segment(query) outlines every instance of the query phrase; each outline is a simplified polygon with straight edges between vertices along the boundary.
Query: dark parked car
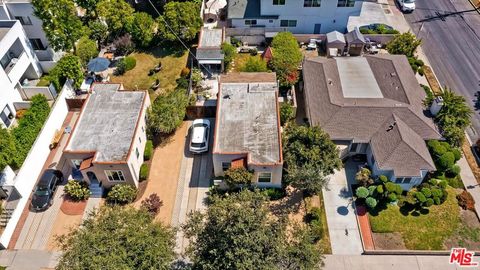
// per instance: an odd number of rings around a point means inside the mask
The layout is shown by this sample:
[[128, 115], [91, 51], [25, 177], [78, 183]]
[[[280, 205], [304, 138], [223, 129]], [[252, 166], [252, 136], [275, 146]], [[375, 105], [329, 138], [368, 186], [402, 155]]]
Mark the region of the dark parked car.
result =
[[52, 169], [46, 169], [43, 174], [36, 186], [32, 197], [31, 204], [31, 210], [36, 211], [43, 211], [49, 208], [53, 200], [53, 196], [58, 185], [63, 182], [63, 175], [60, 171]]

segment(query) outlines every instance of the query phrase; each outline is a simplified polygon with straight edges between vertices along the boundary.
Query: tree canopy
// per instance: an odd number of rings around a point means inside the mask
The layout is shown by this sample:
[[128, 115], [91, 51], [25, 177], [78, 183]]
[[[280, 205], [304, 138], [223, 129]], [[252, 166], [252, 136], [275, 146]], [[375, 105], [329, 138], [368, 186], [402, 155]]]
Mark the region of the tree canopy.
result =
[[32, 3], [34, 11], [34, 15], [39, 18], [42, 22], [43, 29], [51, 46], [55, 50], [68, 51], [74, 48], [74, 44], [86, 31], [86, 30], [76, 13], [76, 8], [73, 1], [69, 0], [32, 0]]
[[285, 164], [286, 177], [289, 183], [294, 187], [316, 194], [329, 182], [327, 176], [334, 173], [334, 170], [342, 168], [342, 163], [339, 157], [339, 151], [334, 143], [330, 139], [329, 135], [323, 131], [320, 127], [299, 126], [292, 123], [287, 128], [283, 134], [283, 153]]
[[97, 5], [96, 9], [99, 17], [103, 18], [107, 24], [110, 32], [115, 35], [118, 36], [125, 33], [132, 24], [134, 20], [134, 10], [126, 1], [122, 0], [100, 0]]
[[[203, 23], [200, 14], [200, 8], [198, 3], [192, 2], [177, 2], [173, 1], [167, 3], [164, 7], [164, 14], [157, 19], [158, 25], [158, 31], [161, 38], [171, 41], [176, 41], [177, 39], [172, 32], [172, 30], [184, 41], [189, 41], [195, 38]], [[172, 29], [171, 31], [166, 25], [166, 22]]]
[[387, 45], [387, 49], [390, 54], [402, 54], [407, 56], [408, 57], [414, 57], [415, 52], [417, 48], [417, 47], [421, 45], [422, 41], [417, 39], [416, 38], [414, 34], [410, 32], [405, 32], [407, 33], [397, 34]]
[[58, 62], [56, 66], [50, 71], [48, 75], [48, 79], [52, 82], [58, 91], [59, 91], [68, 78], [74, 80], [74, 88], [79, 88], [83, 80], [83, 74], [81, 61], [79, 57], [71, 54], [67, 54], [61, 58]]
[[66, 269], [70, 270], [83, 269], [168, 269], [175, 258], [174, 249], [175, 244], [174, 233], [172, 229], [154, 221], [152, 216], [146, 210], [137, 210], [131, 207], [109, 207], [105, 206], [95, 213], [91, 214], [79, 227], [66, 235], [58, 238], [63, 253], [56, 269]]
[[149, 46], [152, 41], [154, 37], [156, 28], [157, 26], [155, 21], [149, 14], [142, 12], [138, 12], [134, 14], [134, 18], [133, 22], [129, 28], [129, 31], [136, 45], [141, 47], [145, 47]]
[[76, 54], [80, 59], [84, 67], [87, 63], [88, 65], [89, 60], [97, 56], [98, 54], [97, 45], [95, 41], [88, 38], [88, 37], [84, 36], [77, 42], [76, 49]]
[[273, 56], [270, 64], [273, 69], [276, 73], [281, 85], [291, 85], [297, 82], [298, 78], [298, 68], [302, 60], [302, 54], [299, 48], [297, 41], [291, 32], [281, 32], [276, 35], [273, 39], [271, 47], [272, 47]]
[[184, 89], [177, 89], [168, 93], [157, 97], [148, 111], [148, 122], [147, 122], [149, 130], [154, 134], [162, 133], [169, 134], [176, 130], [175, 129], [181, 125], [185, 116], [186, 112], [186, 108], [188, 104], [189, 99]]
[[210, 197], [210, 204], [205, 213], [197, 212], [190, 214], [188, 221], [183, 227], [186, 236], [191, 240], [187, 252], [193, 263], [194, 269], [222, 269], [226, 270], [233, 269], [237, 270], [258, 269], [317, 269], [321, 262], [321, 256], [320, 252], [313, 242], [310, 232], [306, 227], [292, 226], [293, 233], [289, 235], [287, 227], [288, 224], [285, 217], [273, 217], [268, 208], [266, 197], [258, 191], [245, 190], [223, 197], [215, 195]]

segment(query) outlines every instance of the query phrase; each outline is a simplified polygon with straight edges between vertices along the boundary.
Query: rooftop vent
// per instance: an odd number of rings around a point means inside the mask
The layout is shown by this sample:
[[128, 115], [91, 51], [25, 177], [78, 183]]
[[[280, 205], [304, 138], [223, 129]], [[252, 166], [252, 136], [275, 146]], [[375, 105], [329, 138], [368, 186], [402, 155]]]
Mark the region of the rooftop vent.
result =
[[396, 73], [395, 72], [391, 72], [393, 73], [390, 73], [391, 78], [392, 77], [396, 77]]
[[328, 84], [331, 85], [333, 84], [333, 81], [330, 79], [328, 79]]
[[395, 121], [390, 125], [389, 126], [386, 131], [387, 131], [387, 132], [392, 130], [396, 125], [396, 121]]
[[223, 99], [231, 99], [231, 95], [229, 94], [227, 94], [223, 96]]

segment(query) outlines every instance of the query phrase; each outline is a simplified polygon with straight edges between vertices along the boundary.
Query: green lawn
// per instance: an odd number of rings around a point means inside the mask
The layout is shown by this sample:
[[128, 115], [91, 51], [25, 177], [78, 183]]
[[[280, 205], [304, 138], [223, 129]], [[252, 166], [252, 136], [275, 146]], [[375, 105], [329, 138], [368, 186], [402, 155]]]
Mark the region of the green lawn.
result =
[[[135, 68], [127, 72], [121, 76], [111, 76], [111, 82], [123, 83], [125, 89], [136, 90], [134, 89], [149, 90], [152, 84], [158, 79], [160, 80], [160, 89], [163, 91], [168, 91], [174, 89], [177, 85], [176, 81], [180, 76], [181, 71], [187, 64], [188, 53], [184, 51], [177, 52], [169, 50], [164, 47], [158, 47], [149, 51], [141, 52], [136, 52], [131, 54], [136, 60], [136, 64]], [[155, 67], [160, 61], [162, 62], [162, 70], [152, 76], [148, 76], [149, 70]]]
[[372, 231], [376, 233], [397, 232], [401, 234], [408, 249], [417, 250], [439, 250], [443, 249], [443, 244], [446, 239], [451, 236], [461, 223], [459, 208], [457, 202], [455, 190], [452, 188], [448, 188], [449, 197], [442, 205], [434, 205], [429, 208], [429, 213], [421, 213], [416, 215], [411, 213], [406, 214], [402, 214], [399, 207], [390, 205], [376, 216], [370, 214], [369, 217]]
[[259, 54], [255, 56], [251, 56], [251, 54], [249, 53], [238, 53], [234, 59], [232, 67], [229, 69], [233, 72], [241, 72], [242, 70], [242, 69], [249, 58], [254, 57], [259, 58], [261, 57], [260, 54]]

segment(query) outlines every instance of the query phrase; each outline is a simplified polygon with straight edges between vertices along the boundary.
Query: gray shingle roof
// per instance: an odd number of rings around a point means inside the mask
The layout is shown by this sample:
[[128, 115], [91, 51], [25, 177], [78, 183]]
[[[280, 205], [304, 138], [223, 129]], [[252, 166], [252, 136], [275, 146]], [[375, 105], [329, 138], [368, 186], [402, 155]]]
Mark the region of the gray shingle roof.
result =
[[355, 29], [345, 35], [346, 39], [349, 44], [365, 44], [366, 42], [366, 41], [363, 35], [360, 31], [358, 27], [355, 27]]
[[[400, 120], [423, 140], [434, 139], [440, 139], [441, 137], [431, 119], [427, 117], [422, 104], [422, 100], [425, 95], [418, 83], [405, 56], [397, 55], [379, 55], [375, 56], [365, 56], [384, 97], [382, 98], [344, 98], [336, 60], [332, 58], [326, 58], [320, 57], [306, 60], [303, 65], [304, 92], [307, 115], [312, 125], [319, 125], [329, 134], [333, 140], [352, 140], [363, 143], [369, 143], [378, 131], [385, 129], [385, 123], [392, 119], [393, 115]], [[408, 165], [397, 164], [395, 170], [407, 169]], [[422, 147], [416, 147], [415, 150], [422, 151], [428, 151], [424, 142]], [[392, 161], [398, 153], [392, 152]], [[418, 175], [420, 167], [413, 165], [417, 170]]]
[[212, 49], [202, 48], [198, 48], [196, 52], [196, 58], [199, 60], [222, 60], [224, 59], [224, 55], [221, 49]]
[[326, 34], [327, 42], [328, 44], [337, 43], [344, 44], [346, 43], [344, 34], [341, 33], [337, 31], [333, 31]]
[[229, 0], [227, 8], [227, 19], [258, 19], [262, 18], [269, 19], [277, 19], [279, 16], [261, 16], [260, 10], [261, 0]]

